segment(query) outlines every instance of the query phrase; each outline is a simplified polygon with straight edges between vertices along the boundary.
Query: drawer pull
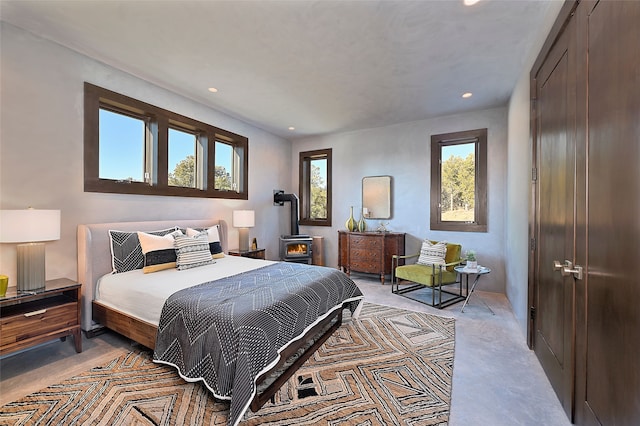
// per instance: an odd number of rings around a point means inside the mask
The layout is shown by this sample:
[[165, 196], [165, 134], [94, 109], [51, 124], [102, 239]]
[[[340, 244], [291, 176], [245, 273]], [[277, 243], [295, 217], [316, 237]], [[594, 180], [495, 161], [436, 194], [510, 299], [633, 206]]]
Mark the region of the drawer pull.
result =
[[42, 309], [40, 310], [27, 313], [24, 314], [25, 317], [29, 317], [37, 315], [46, 313], [47, 311], [47, 309]]

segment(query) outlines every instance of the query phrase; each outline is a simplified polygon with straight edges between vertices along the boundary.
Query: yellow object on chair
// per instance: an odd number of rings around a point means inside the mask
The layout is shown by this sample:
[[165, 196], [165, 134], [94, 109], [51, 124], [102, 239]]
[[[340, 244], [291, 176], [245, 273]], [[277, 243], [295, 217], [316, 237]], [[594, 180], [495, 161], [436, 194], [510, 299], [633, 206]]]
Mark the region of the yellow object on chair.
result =
[[[462, 281], [453, 268], [461, 263], [462, 246], [458, 244], [425, 240], [420, 253], [406, 256], [392, 255], [392, 292], [440, 309], [465, 299], [462, 290]], [[402, 261], [407, 261], [416, 257], [417, 263], [401, 265]], [[451, 286], [455, 284], [452, 289], [458, 291], [452, 291], [442, 286]], [[437, 255], [443, 252], [444, 256]]]

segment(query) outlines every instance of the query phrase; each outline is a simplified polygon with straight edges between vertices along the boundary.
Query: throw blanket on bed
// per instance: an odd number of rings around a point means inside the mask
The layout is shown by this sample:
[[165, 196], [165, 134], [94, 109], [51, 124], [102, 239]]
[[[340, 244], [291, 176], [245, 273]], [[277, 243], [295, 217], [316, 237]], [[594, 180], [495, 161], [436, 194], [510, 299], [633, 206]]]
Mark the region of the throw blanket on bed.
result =
[[340, 309], [344, 302], [350, 302], [349, 307], [353, 313], [363, 296], [356, 284], [343, 273], [335, 269], [294, 263], [280, 262], [251, 271], [181, 290], [169, 297], [162, 309], [154, 354], [154, 361], [175, 366], [186, 381], [202, 380], [217, 398], [230, 400], [229, 424], [237, 424], [248, 407], [255, 394], [257, 377], [277, 363], [280, 351], [333, 311]]

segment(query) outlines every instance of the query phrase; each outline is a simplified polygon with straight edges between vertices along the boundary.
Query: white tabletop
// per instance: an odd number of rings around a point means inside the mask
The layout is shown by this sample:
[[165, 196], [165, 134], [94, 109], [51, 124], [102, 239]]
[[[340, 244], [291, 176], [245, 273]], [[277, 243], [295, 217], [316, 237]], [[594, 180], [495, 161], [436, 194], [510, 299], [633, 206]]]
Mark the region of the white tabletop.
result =
[[487, 267], [482, 266], [478, 265], [477, 269], [472, 269], [468, 268], [465, 266], [458, 266], [454, 268], [455, 271], [459, 273], [466, 274], [476, 274], [480, 275], [483, 274], [487, 274], [491, 272], [491, 269]]

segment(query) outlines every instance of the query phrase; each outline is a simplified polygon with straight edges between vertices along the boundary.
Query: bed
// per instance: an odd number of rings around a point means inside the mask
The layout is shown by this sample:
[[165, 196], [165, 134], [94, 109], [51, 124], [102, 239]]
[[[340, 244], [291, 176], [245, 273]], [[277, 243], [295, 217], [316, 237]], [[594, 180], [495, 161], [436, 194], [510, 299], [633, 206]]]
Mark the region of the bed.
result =
[[124, 335], [154, 351], [154, 361], [172, 365], [186, 381], [202, 381], [217, 398], [230, 400], [229, 424], [238, 424], [247, 408], [257, 411], [341, 324], [343, 309], [349, 309], [357, 316], [363, 297], [356, 285], [343, 272], [330, 268], [219, 255], [215, 263], [183, 271], [174, 268], [147, 274], [138, 269], [112, 275], [113, 265], [109, 230], [133, 233], [175, 228], [205, 229], [217, 226], [221, 251], [227, 252], [227, 224], [222, 220], [176, 220], [170, 221], [106, 223], [78, 226], [78, 277], [83, 286], [82, 297], [82, 327], [89, 338], [105, 327]]

